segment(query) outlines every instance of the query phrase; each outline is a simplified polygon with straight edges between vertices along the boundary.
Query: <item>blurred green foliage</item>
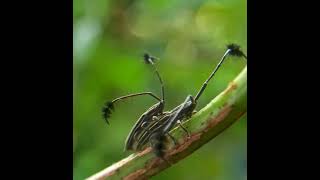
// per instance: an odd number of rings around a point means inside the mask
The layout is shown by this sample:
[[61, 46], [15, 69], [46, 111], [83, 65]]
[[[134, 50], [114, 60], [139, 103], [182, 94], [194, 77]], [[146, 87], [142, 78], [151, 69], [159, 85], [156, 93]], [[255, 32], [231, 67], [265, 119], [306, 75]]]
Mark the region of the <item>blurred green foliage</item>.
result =
[[[99, 171], [117, 161], [129, 155], [132, 152], [124, 152], [124, 141], [134, 123], [147, 108], [156, 102], [150, 97], [137, 97], [118, 104], [110, 120], [110, 127], [106, 124], [102, 117], [101, 109], [105, 101], [127, 94], [146, 91], [152, 91], [160, 95], [160, 86], [154, 73], [150, 67], [143, 63], [141, 56], [145, 51], [160, 58], [157, 65], [165, 84], [166, 100], [166, 110], [171, 109], [183, 101], [188, 94], [194, 95], [215, 66], [224, 52], [227, 43], [238, 43], [246, 53], [247, 38], [246, 4], [245, 0], [153, 0], [144, 1], [138, 0], [74, 0], [73, 6], [74, 12], [74, 50], [74, 149], [74, 180], [81, 180]], [[246, 179], [246, 117], [243, 117], [226, 131], [184, 160], [151, 179], [196, 179], [237, 180]], [[197, 110], [201, 108], [228, 85], [228, 84], [241, 70], [245, 66], [246, 62], [238, 58], [229, 58], [218, 72], [200, 99]]]

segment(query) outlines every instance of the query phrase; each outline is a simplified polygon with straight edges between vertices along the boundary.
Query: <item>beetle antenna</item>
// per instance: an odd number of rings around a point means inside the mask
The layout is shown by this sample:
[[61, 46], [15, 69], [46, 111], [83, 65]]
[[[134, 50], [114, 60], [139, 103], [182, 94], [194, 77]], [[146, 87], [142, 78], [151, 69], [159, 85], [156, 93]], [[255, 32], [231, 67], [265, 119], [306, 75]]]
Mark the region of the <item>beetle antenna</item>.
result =
[[196, 102], [201, 95], [205, 89], [208, 83], [220, 67], [221, 65], [224, 61], [228, 55], [241, 57], [241, 56], [247, 59], [247, 56], [240, 50], [240, 46], [236, 44], [229, 44], [228, 46], [227, 44], [227, 49], [223, 56], [222, 57], [220, 61], [216, 67], [210, 75], [209, 77], [204, 83], [201, 88], [198, 92], [195, 98], [195, 100]]
[[114, 103], [120, 100], [121, 100], [137, 96], [148, 95], [149, 95], [154, 98], [158, 100], [159, 101], [161, 101], [161, 99], [157, 96], [151, 92], [140, 92], [142, 93], [137, 93], [131, 94], [124, 96], [119, 97], [111, 101], [108, 101], [106, 102], [104, 107], [102, 109], [103, 117], [106, 121], [108, 125], [109, 123], [108, 119], [109, 119], [112, 112], [113, 110], [114, 112]]
[[143, 57], [146, 64], [151, 64], [154, 70], [155, 71], [158, 78], [160, 82], [161, 86], [162, 97], [162, 101], [164, 101], [164, 84], [161, 77], [159, 72], [158, 72], [157, 68], [154, 63], [155, 60], [159, 60], [159, 58], [154, 57], [148, 54], [149, 53], [144, 53]]

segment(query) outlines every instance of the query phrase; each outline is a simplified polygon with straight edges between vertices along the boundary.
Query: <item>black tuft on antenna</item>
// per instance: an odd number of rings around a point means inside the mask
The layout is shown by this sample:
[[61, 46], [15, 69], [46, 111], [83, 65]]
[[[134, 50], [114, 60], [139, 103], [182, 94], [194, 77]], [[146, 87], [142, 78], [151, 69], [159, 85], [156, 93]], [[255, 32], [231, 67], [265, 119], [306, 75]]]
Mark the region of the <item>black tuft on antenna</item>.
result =
[[109, 118], [112, 112], [113, 110], [114, 112], [114, 107], [113, 103], [108, 101], [108, 102], [105, 103], [105, 105], [102, 110], [103, 114], [103, 117], [106, 121], [108, 125], [109, 123], [108, 118]]
[[241, 57], [242, 56], [246, 57], [242, 51], [240, 50], [240, 46], [236, 44], [230, 44], [226, 46], [228, 47], [227, 48], [230, 50], [229, 54], [233, 56], [237, 56]]
[[146, 64], [153, 64], [155, 60], [158, 60], [158, 58], [152, 56], [147, 53], [144, 53], [143, 58]]

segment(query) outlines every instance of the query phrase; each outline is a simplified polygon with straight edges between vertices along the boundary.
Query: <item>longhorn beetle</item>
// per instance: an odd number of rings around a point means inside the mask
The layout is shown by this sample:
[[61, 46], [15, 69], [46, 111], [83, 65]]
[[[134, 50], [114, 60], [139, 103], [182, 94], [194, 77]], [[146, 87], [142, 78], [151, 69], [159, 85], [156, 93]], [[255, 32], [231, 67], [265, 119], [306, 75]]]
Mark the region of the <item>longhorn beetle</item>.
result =
[[247, 59], [246, 55], [240, 50], [240, 46], [233, 44], [227, 45], [227, 49], [220, 61], [216, 67], [202, 86], [198, 92], [195, 97], [188, 95], [184, 102], [172, 110], [167, 112], [163, 112], [164, 106], [164, 88], [162, 80], [153, 62], [156, 58], [149, 55], [145, 53], [144, 58], [145, 62], [152, 65], [156, 72], [162, 87], [162, 99], [158, 98], [157, 96], [150, 92], [131, 94], [126, 96], [120, 97], [110, 102], [107, 102], [105, 107], [103, 109], [104, 116], [107, 122], [112, 110], [115, 109], [113, 105], [116, 101], [130, 97], [141, 95], [150, 95], [158, 100], [159, 102], [151, 107], [143, 114], [141, 116], [132, 129], [130, 133], [127, 138], [126, 143], [125, 150], [132, 150], [136, 151], [140, 150], [149, 142], [154, 150], [154, 151], [157, 156], [163, 159], [165, 147], [164, 143], [167, 134], [176, 144], [175, 140], [169, 133], [169, 131], [178, 124], [184, 131], [188, 133], [188, 137], [190, 137], [189, 132], [181, 125], [181, 121], [185, 120], [191, 117], [197, 104], [197, 101], [204, 91], [208, 83], [212, 78], [217, 71], [228, 55], [234, 56], [243, 57]]
[[[194, 112], [195, 108], [197, 104], [197, 101], [204, 91], [208, 83], [212, 78], [217, 71], [228, 55], [234, 56], [243, 57], [247, 60], [247, 56], [240, 50], [240, 46], [233, 44], [228, 45], [225, 53], [216, 67], [205, 82], [203, 84], [198, 92], [195, 97], [188, 95], [184, 102], [169, 112], [165, 112], [159, 117], [157, 122], [152, 124], [148, 127], [144, 129], [146, 129], [143, 135], [141, 135], [137, 142], [139, 150], [149, 141], [154, 150], [156, 155], [163, 159], [165, 147], [164, 143], [165, 139], [165, 135], [168, 134], [171, 129], [177, 124], [181, 126], [185, 132], [187, 130], [181, 125], [181, 121], [185, 120], [191, 117]], [[172, 139], [174, 138], [170, 136]]]

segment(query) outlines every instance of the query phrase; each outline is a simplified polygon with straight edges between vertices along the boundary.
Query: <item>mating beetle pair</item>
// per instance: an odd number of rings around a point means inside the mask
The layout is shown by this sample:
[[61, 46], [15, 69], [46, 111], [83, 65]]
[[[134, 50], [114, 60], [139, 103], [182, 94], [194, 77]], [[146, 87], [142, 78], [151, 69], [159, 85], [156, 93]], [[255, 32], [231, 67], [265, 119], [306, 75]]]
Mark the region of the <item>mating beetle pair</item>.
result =
[[155, 71], [160, 82], [161, 86], [162, 97], [160, 98], [152, 92], [146, 92], [131, 94], [117, 98], [111, 101], [106, 102], [105, 107], [103, 107], [103, 115], [107, 123], [109, 124], [108, 120], [112, 111], [114, 110], [114, 105], [117, 101], [125, 99], [132, 97], [144, 95], [149, 95], [154, 98], [158, 100], [159, 102], [150, 107], [146, 112], [142, 114], [131, 130], [126, 140], [125, 149], [126, 150], [140, 151], [149, 143], [158, 157], [163, 158], [165, 151], [165, 147], [164, 143], [167, 135], [176, 143], [175, 139], [168, 132], [173, 129], [178, 124], [188, 135], [190, 137], [189, 133], [186, 128], [184, 128], [181, 122], [191, 117], [195, 109], [198, 100], [204, 91], [208, 83], [212, 78], [228, 55], [247, 58], [247, 56], [240, 50], [240, 46], [234, 44], [230, 44], [218, 64], [208, 78], [203, 84], [198, 92], [195, 97], [188, 95], [184, 102], [170, 111], [164, 111], [165, 100], [164, 97], [164, 87], [163, 82], [159, 73], [153, 62], [158, 59], [147, 54], [144, 55], [144, 60], [147, 64], [151, 64]]

